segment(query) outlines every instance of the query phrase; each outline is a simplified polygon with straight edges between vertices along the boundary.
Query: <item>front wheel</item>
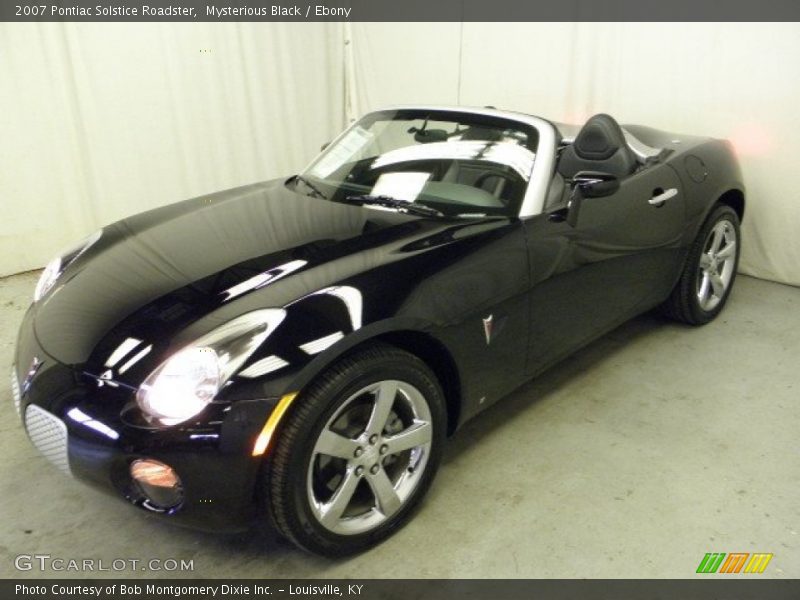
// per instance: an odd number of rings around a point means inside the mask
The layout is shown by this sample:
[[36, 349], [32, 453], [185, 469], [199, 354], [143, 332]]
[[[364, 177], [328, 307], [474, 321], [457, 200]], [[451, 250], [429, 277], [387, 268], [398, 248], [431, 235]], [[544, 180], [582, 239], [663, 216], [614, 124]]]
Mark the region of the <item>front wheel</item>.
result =
[[445, 412], [443, 395], [434, 375], [423, 362], [413, 355], [388, 346], [377, 345], [340, 361], [304, 392], [289, 415], [265, 471], [266, 501], [279, 531], [300, 546], [314, 553], [330, 556], [341, 556], [365, 550], [386, 538], [406, 522], [428, 488], [438, 467], [445, 433]]
[[672, 292], [670, 297], [661, 308], [667, 315], [677, 320], [694, 325], [702, 325], [714, 319], [724, 307], [733, 286], [738, 266], [740, 247], [740, 228], [738, 215], [730, 206], [720, 204], [711, 213], [698, 234], [689, 251], [682, 275]]

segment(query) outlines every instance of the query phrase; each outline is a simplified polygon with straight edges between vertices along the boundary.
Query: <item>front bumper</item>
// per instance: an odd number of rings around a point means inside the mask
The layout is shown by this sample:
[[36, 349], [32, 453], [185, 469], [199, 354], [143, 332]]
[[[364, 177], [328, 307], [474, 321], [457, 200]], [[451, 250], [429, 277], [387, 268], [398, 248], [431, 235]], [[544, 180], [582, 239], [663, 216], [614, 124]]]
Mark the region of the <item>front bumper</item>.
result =
[[[251, 457], [252, 446], [277, 399], [242, 400], [210, 406], [202, 420], [168, 428], [154, 428], [128, 416], [136, 410], [134, 400], [135, 391], [125, 386], [108, 385], [74, 367], [62, 364], [47, 354], [39, 344], [33, 330], [33, 312], [29, 310], [22, 324], [17, 342], [12, 388], [18, 413], [34, 446], [62, 471], [175, 523], [209, 531], [239, 531], [248, 528], [256, 513], [255, 487], [262, 457]], [[139, 458], [155, 459], [172, 467], [182, 480], [183, 499], [180, 505], [169, 510], [158, 510], [147, 503], [130, 476], [130, 463]]]

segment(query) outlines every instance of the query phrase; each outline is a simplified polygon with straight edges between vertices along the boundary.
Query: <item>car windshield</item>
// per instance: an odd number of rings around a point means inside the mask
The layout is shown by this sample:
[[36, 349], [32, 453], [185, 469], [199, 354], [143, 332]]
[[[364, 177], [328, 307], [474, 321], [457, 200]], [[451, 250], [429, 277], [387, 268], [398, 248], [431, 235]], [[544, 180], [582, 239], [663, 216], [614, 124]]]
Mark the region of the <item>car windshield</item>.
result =
[[525, 193], [533, 166], [538, 139], [536, 128], [523, 123], [494, 116], [442, 110], [403, 109], [371, 113], [356, 123], [322, 152], [306, 170], [291, 183], [299, 192], [336, 201], [373, 205], [386, 209], [404, 210], [440, 216], [516, 215]]

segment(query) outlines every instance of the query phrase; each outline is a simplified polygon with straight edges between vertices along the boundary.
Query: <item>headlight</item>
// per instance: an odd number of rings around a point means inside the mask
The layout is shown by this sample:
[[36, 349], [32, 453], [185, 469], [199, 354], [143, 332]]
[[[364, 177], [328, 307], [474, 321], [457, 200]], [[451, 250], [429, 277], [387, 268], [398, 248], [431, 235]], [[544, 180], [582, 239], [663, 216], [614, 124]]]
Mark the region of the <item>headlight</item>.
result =
[[48, 264], [45, 268], [38, 282], [34, 292], [34, 302], [37, 302], [50, 291], [65, 268], [99, 240], [102, 234], [102, 230], [99, 230], [76, 245], [52, 260]]
[[200, 413], [214, 398], [220, 389], [278, 326], [286, 316], [284, 309], [264, 309], [245, 314], [212, 331], [176, 353], [159, 366], [137, 390], [137, 401], [143, 412], [164, 425], [173, 425], [184, 421]]
[[193, 347], [178, 352], [159, 367], [138, 390], [137, 398], [142, 409], [147, 413], [165, 424], [174, 424], [185, 420], [197, 414], [212, 400], [219, 390], [220, 382], [220, 374], [219, 357], [213, 349], [206, 347]]

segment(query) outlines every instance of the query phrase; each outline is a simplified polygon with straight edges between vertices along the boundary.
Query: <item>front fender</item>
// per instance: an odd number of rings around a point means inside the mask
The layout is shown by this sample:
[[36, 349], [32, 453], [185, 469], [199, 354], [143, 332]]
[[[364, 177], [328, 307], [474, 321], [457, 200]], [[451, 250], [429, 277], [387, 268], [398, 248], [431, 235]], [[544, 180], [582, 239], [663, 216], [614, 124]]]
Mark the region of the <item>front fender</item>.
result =
[[[420, 320], [409, 318], [397, 317], [370, 324], [359, 329], [347, 335], [323, 351], [309, 358], [295, 373], [293, 377], [289, 378], [284, 393], [302, 390], [315, 378], [343, 356], [355, 348], [368, 342], [396, 332], [417, 332], [434, 338], [430, 324]], [[440, 345], [444, 345], [443, 341], [436, 339]]]
[[[464, 419], [516, 387], [523, 377], [527, 348], [529, 267], [523, 227], [517, 222], [460, 224], [456, 230], [463, 237], [434, 247], [433, 251], [414, 248], [406, 260], [371, 269], [295, 299], [285, 306], [287, 314], [281, 325], [240, 370], [230, 388], [230, 398], [274, 398], [299, 391], [344, 354], [374, 338], [390, 343], [416, 354], [432, 368]], [[485, 322], [494, 322], [491, 344], [485, 330]]]
[[[249, 396], [278, 397], [304, 389], [309, 383], [352, 349], [370, 341], [395, 332], [416, 332], [434, 338], [434, 325], [426, 320], [404, 316], [394, 316], [363, 324], [360, 293], [354, 288], [339, 286], [303, 298], [286, 307], [287, 316], [281, 327], [280, 337], [271, 341], [252, 358], [239, 373], [238, 378], [240, 383], [246, 386], [246, 379], [258, 380]], [[439, 344], [444, 345], [442, 340], [436, 339]]]

